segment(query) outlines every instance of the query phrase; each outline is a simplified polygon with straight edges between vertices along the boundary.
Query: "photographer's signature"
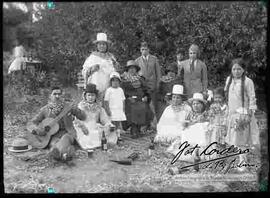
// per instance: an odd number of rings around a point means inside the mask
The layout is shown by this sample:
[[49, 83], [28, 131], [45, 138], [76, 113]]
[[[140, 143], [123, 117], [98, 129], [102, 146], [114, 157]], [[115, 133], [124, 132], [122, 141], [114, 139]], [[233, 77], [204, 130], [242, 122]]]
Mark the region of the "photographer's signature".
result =
[[[236, 168], [249, 167], [257, 167], [257, 165], [248, 163], [241, 160], [238, 164], [236, 161], [237, 157], [235, 156], [246, 154], [250, 152], [248, 148], [243, 150], [233, 145], [227, 148], [222, 149], [220, 150], [212, 147], [215, 146], [219, 143], [215, 142], [213, 142], [207, 146], [204, 150], [200, 152], [199, 156], [207, 156], [209, 157], [215, 155], [219, 155], [220, 157], [212, 159], [206, 161], [202, 161], [198, 163], [182, 167], [181, 168], [181, 169], [185, 169], [196, 165], [201, 165], [200, 168], [203, 169], [209, 168], [210, 169], [220, 169], [220, 171], [224, 171], [224, 173], [228, 173], [231, 170]], [[174, 164], [181, 156], [182, 155], [192, 155], [195, 150], [201, 148], [197, 143], [195, 146], [192, 146], [186, 141], [179, 146], [179, 152], [176, 154], [170, 164]], [[235, 157], [232, 159], [230, 158]]]

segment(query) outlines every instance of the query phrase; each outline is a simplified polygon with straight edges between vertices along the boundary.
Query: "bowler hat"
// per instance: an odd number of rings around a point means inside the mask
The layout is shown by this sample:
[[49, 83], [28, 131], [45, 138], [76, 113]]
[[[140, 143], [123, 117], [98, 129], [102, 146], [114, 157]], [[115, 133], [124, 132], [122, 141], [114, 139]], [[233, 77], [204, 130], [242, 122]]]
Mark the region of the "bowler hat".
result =
[[98, 94], [98, 89], [97, 91], [96, 86], [97, 85], [93, 84], [89, 83], [91, 84], [87, 84], [86, 88], [84, 89], [84, 93], [93, 93]]
[[8, 148], [9, 151], [18, 153], [20, 152], [24, 152], [28, 151], [32, 149], [32, 148], [31, 144], [30, 146], [27, 140], [23, 138], [19, 138], [15, 139], [12, 143], [11, 147]]

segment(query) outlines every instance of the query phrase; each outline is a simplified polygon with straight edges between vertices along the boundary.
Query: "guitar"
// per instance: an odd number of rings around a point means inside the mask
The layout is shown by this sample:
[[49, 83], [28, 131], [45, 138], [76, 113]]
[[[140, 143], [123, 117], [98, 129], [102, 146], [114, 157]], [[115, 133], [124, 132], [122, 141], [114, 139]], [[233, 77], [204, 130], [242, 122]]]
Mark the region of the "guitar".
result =
[[[54, 118], [45, 118], [38, 126], [38, 130], [42, 131], [40, 132], [45, 132], [47, 133], [43, 136], [37, 135], [38, 134], [33, 134], [32, 131], [37, 128], [31, 123], [28, 123], [27, 126], [27, 130], [30, 132], [27, 134], [27, 138], [30, 144], [35, 148], [43, 149], [44, 148], [48, 145], [51, 139], [51, 137], [57, 133], [59, 129], [59, 125], [58, 123], [72, 108], [74, 104], [78, 103], [78, 102], [82, 99], [78, 98], [68, 106], [62, 110], [62, 111], [59, 115]], [[49, 128], [47, 127], [48, 125], [49, 127]]]

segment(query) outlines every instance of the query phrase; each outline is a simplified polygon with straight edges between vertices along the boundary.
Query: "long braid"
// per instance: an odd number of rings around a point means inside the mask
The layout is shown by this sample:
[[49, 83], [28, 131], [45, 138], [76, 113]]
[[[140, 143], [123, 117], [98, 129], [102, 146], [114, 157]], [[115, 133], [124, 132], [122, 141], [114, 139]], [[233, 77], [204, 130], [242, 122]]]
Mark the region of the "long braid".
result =
[[242, 106], [244, 109], [244, 96], [245, 92], [244, 94], [245, 90], [245, 76], [246, 76], [244, 72], [241, 78], [241, 92]]
[[226, 87], [225, 88], [225, 95], [227, 102], [229, 98], [229, 89], [232, 82], [233, 77], [232, 74], [230, 74], [228, 83]]

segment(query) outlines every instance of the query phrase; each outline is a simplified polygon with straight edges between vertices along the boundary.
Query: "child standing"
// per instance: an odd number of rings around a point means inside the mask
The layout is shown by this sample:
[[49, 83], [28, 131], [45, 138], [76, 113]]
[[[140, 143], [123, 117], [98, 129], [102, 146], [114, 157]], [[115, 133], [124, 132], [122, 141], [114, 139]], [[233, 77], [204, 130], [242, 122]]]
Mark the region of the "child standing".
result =
[[[231, 68], [231, 75], [227, 78], [225, 88], [225, 93], [227, 94], [229, 115], [228, 132], [226, 139], [227, 143], [239, 147], [243, 147], [255, 145], [259, 145], [259, 132], [257, 124], [255, 118], [254, 114], [257, 108], [255, 95], [254, 84], [252, 80], [246, 76], [245, 71], [246, 67], [244, 62], [241, 58], [237, 58], [232, 61]], [[240, 161], [246, 161], [246, 155], [240, 155]], [[238, 169], [242, 172], [243, 167]]]
[[223, 87], [220, 87], [215, 89], [213, 93], [214, 97], [214, 103], [212, 104], [211, 105], [208, 113], [210, 121], [209, 129], [208, 130], [209, 136], [208, 138], [209, 144], [213, 142], [217, 142], [221, 145], [224, 145], [225, 141], [225, 137], [227, 133], [227, 123], [228, 107], [226, 103], [225, 102], [225, 93]]
[[120, 82], [121, 82], [120, 76], [118, 72], [112, 72], [110, 75], [110, 83], [111, 87], [108, 88], [105, 93], [104, 103], [107, 114], [110, 116], [112, 122], [116, 127], [117, 132], [118, 136], [118, 140], [120, 141], [122, 140], [120, 136], [120, 134], [122, 130], [122, 121], [126, 121], [125, 108], [125, 96], [123, 90], [120, 86]]

